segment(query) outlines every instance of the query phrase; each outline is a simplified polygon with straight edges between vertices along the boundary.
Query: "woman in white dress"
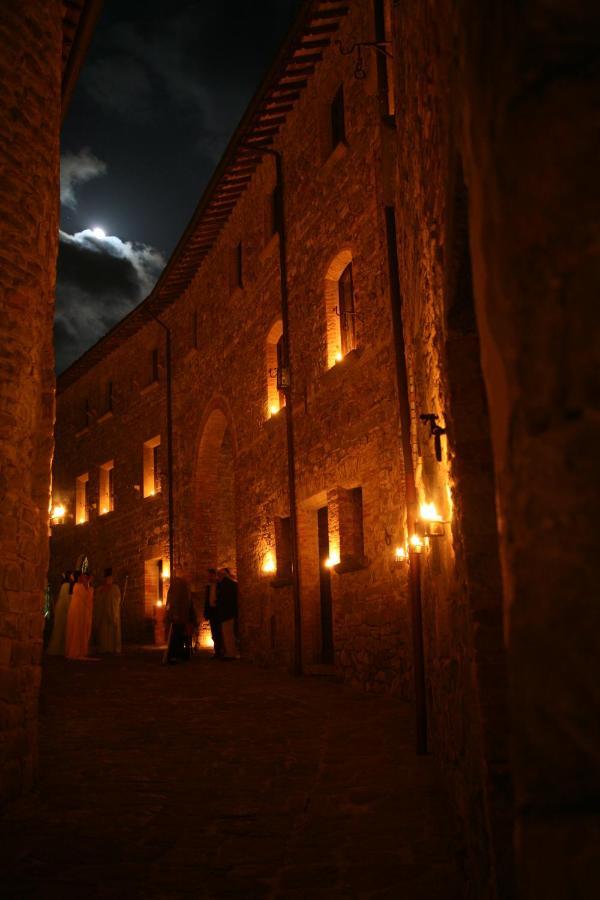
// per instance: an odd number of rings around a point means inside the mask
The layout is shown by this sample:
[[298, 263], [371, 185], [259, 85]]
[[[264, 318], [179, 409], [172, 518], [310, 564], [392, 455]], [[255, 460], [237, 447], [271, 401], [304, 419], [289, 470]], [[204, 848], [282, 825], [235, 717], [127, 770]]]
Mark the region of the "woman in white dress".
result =
[[88, 652], [92, 625], [93, 603], [93, 589], [90, 585], [90, 578], [88, 574], [80, 573], [77, 582], [74, 587], [67, 618], [65, 649], [65, 657], [72, 659], [83, 659], [88, 656]]
[[51, 637], [47, 649], [47, 653], [51, 655], [64, 655], [65, 651], [65, 639], [67, 619], [68, 612], [71, 600], [71, 596], [74, 584], [71, 572], [64, 572], [63, 580], [54, 609], [54, 619]]

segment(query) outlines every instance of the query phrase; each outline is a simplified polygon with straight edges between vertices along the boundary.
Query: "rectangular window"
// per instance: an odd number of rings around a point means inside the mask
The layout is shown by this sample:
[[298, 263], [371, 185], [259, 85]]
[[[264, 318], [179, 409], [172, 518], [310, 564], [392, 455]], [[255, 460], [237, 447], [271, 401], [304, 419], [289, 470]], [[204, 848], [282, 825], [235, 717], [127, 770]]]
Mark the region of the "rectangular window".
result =
[[229, 281], [230, 291], [243, 287], [243, 259], [242, 242], [240, 241], [230, 250], [230, 258]]
[[277, 578], [292, 578], [292, 552], [291, 529], [291, 519], [288, 517], [275, 517], [275, 534]]
[[340, 276], [338, 283], [338, 311], [340, 322], [341, 346], [342, 354], [345, 355], [356, 347], [356, 320], [352, 271], [352, 263], [349, 263]]
[[343, 85], [340, 85], [332, 101], [330, 108], [331, 144], [332, 151], [341, 143], [346, 142], [345, 116], [344, 103], [344, 92]]
[[161, 490], [160, 470], [159, 459], [160, 436], [157, 436], [143, 443], [143, 496], [148, 497], [153, 496]]
[[154, 609], [156, 605], [163, 605], [166, 600], [165, 577], [164, 572], [168, 570], [168, 565], [167, 561], [160, 558], [145, 560], [144, 599], [145, 614], [148, 618], [154, 615]]
[[364, 563], [363, 490], [360, 486], [352, 489], [346, 489], [339, 487], [336, 493], [338, 519], [340, 556], [341, 564], [346, 570], [363, 567]]
[[101, 516], [114, 510], [114, 461], [110, 461], [100, 466], [99, 472], [99, 512]]
[[282, 409], [286, 403], [286, 397], [285, 390], [289, 385], [289, 371], [287, 365], [285, 350], [284, 338], [283, 333], [278, 340], [276, 345], [277, 367], [277, 389], [278, 393], [279, 409]]
[[265, 201], [265, 244], [269, 242], [274, 235], [279, 233], [281, 225], [280, 204], [280, 195], [279, 188], [275, 187], [273, 191], [266, 196]]
[[76, 482], [76, 524], [83, 524], [89, 521], [89, 473], [85, 473], [77, 477]]

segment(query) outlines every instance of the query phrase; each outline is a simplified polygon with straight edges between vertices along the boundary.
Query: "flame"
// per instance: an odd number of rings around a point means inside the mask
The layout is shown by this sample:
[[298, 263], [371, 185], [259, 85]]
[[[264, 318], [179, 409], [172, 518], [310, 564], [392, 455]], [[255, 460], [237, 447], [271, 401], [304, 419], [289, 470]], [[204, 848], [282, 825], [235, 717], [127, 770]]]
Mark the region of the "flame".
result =
[[340, 556], [338, 551], [333, 550], [327, 558], [324, 563], [326, 568], [332, 568], [337, 565], [340, 561]]
[[276, 572], [276, 563], [274, 555], [270, 550], [265, 555], [263, 559], [262, 568], [262, 572], [266, 574], [270, 574]]
[[156, 603], [156, 605], [158, 608], [162, 608], [163, 606], [163, 602], [162, 600], [158, 600]]
[[442, 516], [438, 513], [434, 503], [423, 503], [420, 507], [420, 517], [423, 521], [430, 522], [443, 522]]
[[414, 551], [414, 552], [419, 553], [422, 551], [424, 545], [422, 540], [420, 536], [416, 534], [413, 534], [410, 539], [410, 545]]
[[54, 520], [58, 520], [64, 518], [66, 511], [65, 507], [61, 504], [57, 504], [52, 508], [51, 517]]

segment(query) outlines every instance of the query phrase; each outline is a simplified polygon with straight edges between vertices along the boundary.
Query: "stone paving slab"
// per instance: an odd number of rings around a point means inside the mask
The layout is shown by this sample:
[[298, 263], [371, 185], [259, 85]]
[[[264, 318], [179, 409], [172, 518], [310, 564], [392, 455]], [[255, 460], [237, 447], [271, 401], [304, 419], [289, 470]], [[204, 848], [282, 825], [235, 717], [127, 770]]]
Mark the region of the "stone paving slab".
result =
[[296, 678], [239, 661], [225, 665], [200, 656], [187, 665], [162, 667], [158, 652], [143, 651], [89, 663], [48, 659], [41, 696], [40, 775], [37, 791], [11, 808], [0, 822], [0, 897], [12, 900], [23, 898], [136, 898], [246, 898], [250, 900], [344, 898], [366, 900], [459, 900], [463, 896], [456, 863], [458, 846], [433, 759], [414, 756], [411, 709], [392, 698], [361, 693], [330, 678]]

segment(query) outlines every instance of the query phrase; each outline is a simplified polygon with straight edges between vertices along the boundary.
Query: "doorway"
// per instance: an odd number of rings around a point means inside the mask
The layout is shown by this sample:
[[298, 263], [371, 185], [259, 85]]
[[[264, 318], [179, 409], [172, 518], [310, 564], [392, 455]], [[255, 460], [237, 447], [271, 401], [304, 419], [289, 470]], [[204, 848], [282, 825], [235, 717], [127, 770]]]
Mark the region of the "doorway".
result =
[[334, 664], [333, 624], [331, 584], [331, 572], [327, 565], [329, 557], [329, 533], [328, 508], [325, 506], [317, 510], [318, 536], [320, 608], [321, 626], [321, 656], [320, 663], [325, 664]]

